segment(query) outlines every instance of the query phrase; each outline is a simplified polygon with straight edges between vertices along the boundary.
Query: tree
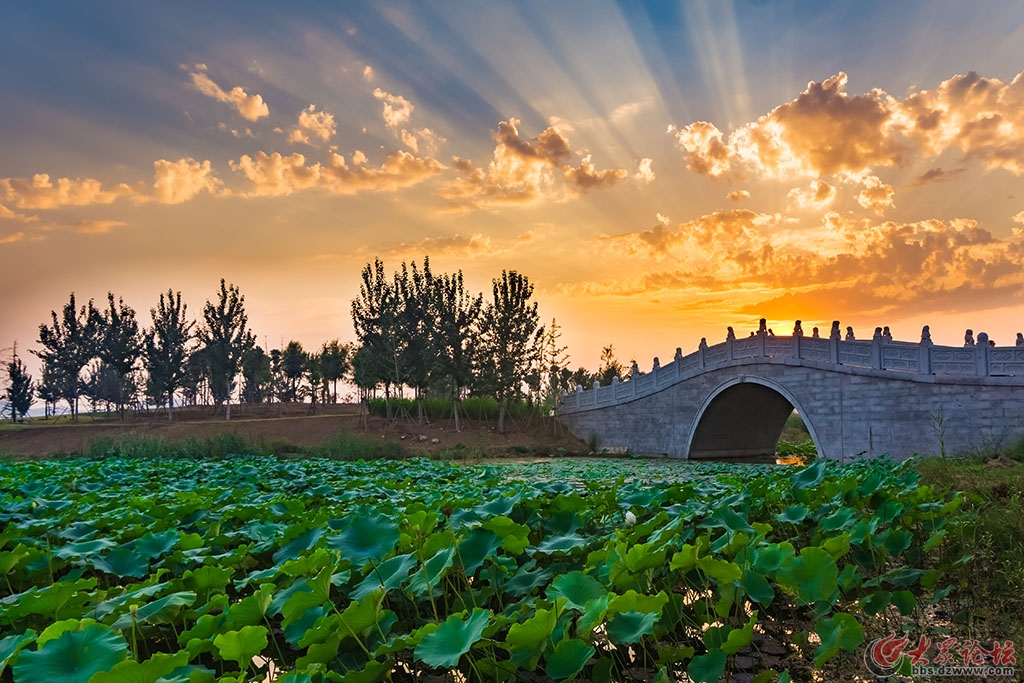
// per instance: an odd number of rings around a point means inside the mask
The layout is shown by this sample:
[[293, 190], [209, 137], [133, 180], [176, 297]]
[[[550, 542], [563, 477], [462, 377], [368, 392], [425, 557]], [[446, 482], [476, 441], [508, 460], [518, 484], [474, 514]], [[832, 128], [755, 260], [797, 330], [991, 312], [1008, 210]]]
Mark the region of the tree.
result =
[[394, 279], [394, 289], [399, 310], [399, 333], [401, 340], [402, 366], [405, 370], [404, 382], [415, 389], [419, 420], [423, 422], [424, 416], [422, 399], [431, 384], [433, 367], [435, 360], [433, 338], [436, 328], [436, 313], [433, 299], [434, 279], [430, 267], [429, 258], [425, 256], [422, 271], [414, 261], [410, 263], [411, 276], [403, 261], [400, 273], [396, 273]]
[[596, 376], [596, 380], [600, 382], [602, 386], [606, 386], [612, 383], [613, 379], [617, 378], [622, 382], [628, 377], [628, 369], [617, 360], [613, 348], [613, 344], [602, 348], [601, 359], [601, 363]]
[[194, 321], [186, 321], [187, 305], [182, 303], [180, 292], [175, 293], [169, 288], [166, 299], [162, 293], [157, 307], [150, 310], [154, 326], [146, 331], [144, 337], [144, 361], [148, 373], [151, 390], [158, 397], [166, 396], [169, 422], [173, 419], [174, 392], [184, 387], [187, 371], [186, 364], [190, 354], [190, 342], [193, 337]]
[[307, 368], [308, 357], [300, 342], [291, 340], [282, 353], [281, 362], [283, 373], [286, 380], [285, 392], [281, 397], [281, 402], [295, 402], [298, 397], [301, 380]]
[[199, 333], [199, 337], [207, 355], [210, 387], [216, 406], [226, 402], [226, 420], [230, 420], [231, 397], [239, 370], [241, 358], [246, 350], [256, 342], [247, 329], [247, 316], [244, 309], [244, 297], [233, 283], [229, 286], [221, 278], [217, 305], [208, 300], [204, 305], [203, 314], [204, 324]]
[[561, 371], [568, 367], [569, 357], [566, 346], [560, 346], [561, 328], [553, 317], [550, 325], [543, 334], [540, 341], [536, 374], [536, 391], [538, 395], [538, 402], [556, 402], [561, 389], [568, 390], [567, 382], [563, 379], [566, 375]]
[[51, 311], [52, 327], [42, 324], [39, 329], [39, 343], [45, 348], [32, 351], [46, 366], [50, 374], [47, 380], [63, 399], [67, 401], [72, 414], [72, 420], [76, 422], [78, 415], [78, 401], [82, 387], [80, 376], [82, 370], [96, 354], [101, 314], [94, 308], [92, 299], [77, 311], [74, 292], [72, 292], [60, 318], [55, 311]]
[[39, 383], [36, 387], [36, 394], [44, 403], [44, 417], [48, 418], [51, 414], [56, 416], [56, 405], [62, 398], [59, 388], [60, 385], [53, 368], [48, 362], [43, 362], [41, 372], [41, 379]]
[[341, 344], [337, 339], [325, 343], [321, 349], [319, 356], [323, 381], [331, 384], [330, 401], [337, 404], [337, 382], [342, 379], [350, 370], [353, 349], [350, 343]]
[[456, 432], [461, 431], [459, 411], [459, 405], [463, 389], [471, 383], [473, 378], [473, 353], [472, 342], [476, 325], [480, 317], [482, 306], [482, 294], [474, 296], [465, 291], [462, 270], [454, 275], [445, 274], [433, 280], [432, 289], [432, 308], [435, 320], [430, 349], [433, 357], [434, 374], [449, 387], [452, 398]]
[[32, 403], [32, 399], [35, 388], [32, 377], [27, 373], [26, 367], [18, 356], [15, 348], [13, 358], [7, 365], [8, 385], [4, 393], [4, 398], [7, 402], [11, 415], [12, 422], [18, 422], [20, 417], [27, 415]]
[[[404, 364], [404, 339], [400, 329], [400, 302], [392, 286], [385, 277], [383, 263], [376, 258], [373, 265], [367, 264], [362, 271], [359, 297], [352, 301], [351, 308], [354, 330], [360, 345], [358, 369], [362, 388], [372, 388], [379, 384], [384, 384], [387, 418], [393, 417], [390, 399], [392, 386], [400, 386], [405, 379]], [[372, 380], [373, 385], [366, 384]]]
[[242, 400], [247, 403], [256, 404], [262, 403], [268, 399], [272, 389], [271, 358], [260, 346], [254, 345], [244, 352], [241, 361], [241, 371], [243, 380], [242, 393]]
[[142, 354], [143, 343], [134, 309], [126, 305], [120, 297], [115, 305], [113, 293], [108, 292], [109, 309], [99, 318], [98, 346], [97, 353], [104, 366], [108, 368], [110, 375], [107, 379], [107, 393], [106, 398], [116, 405], [122, 422], [125, 418], [125, 406], [128, 400], [135, 397], [137, 387], [133, 376], [137, 362]]
[[504, 433], [504, 420], [509, 401], [519, 399], [522, 394], [522, 384], [535, 363], [544, 329], [538, 326], [537, 302], [530, 303], [533, 289], [527, 277], [515, 271], [503, 271], [501, 278], [492, 280], [492, 297], [482, 315], [480, 328], [481, 334], [480, 358], [484, 381], [499, 403], [499, 433]]

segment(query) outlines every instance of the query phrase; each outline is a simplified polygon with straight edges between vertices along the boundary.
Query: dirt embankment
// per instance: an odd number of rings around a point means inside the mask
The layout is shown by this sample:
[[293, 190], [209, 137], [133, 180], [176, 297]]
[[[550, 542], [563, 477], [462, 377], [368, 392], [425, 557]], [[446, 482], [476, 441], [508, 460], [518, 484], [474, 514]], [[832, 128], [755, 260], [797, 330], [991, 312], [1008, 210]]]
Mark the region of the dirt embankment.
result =
[[267, 406], [232, 406], [232, 420], [225, 421], [223, 409], [215, 415], [211, 409], [184, 409], [176, 411], [172, 422], [168, 422], [166, 411], [130, 416], [122, 424], [115, 416], [96, 418], [84, 415], [77, 424], [66, 418], [35, 419], [22, 425], [0, 426], [0, 454], [35, 457], [42, 457], [57, 453], [84, 453], [96, 441], [134, 435], [159, 438], [171, 443], [193, 439], [201, 441], [227, 433], [236, 434], [246, 440], [278, 445], [284, 452], [290, 447], [312, 447], [342, 433], [359, 438], [383, 439], [400, 443], [412, 453], [424, 455], [452, 448], [458, 445], [494, 456], [529, 453], [554, 452], [561, 448], [568, 452], [585, 453], [587, 445], [548, 418], [506, 422], [506, 434], [498, 434], [495, 421], [462, 419], [462, 431], [456, 432], [451, 419], [422, 423], [414, 417], [404, 416], [392, 420], [360, 414], [358, 406], [348, 405], [327, 406], [310, 415], [309, 405], [274, 405]]

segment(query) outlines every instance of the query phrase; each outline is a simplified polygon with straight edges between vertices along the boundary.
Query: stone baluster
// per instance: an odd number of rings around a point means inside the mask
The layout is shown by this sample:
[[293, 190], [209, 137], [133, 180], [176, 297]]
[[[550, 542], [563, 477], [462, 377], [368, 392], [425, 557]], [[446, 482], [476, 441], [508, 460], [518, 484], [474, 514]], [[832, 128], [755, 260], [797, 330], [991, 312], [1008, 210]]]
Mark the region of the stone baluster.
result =
[[797, 320], [796, 319], [792, 336], [792, 341], [793, 357], [797, 359], [801, 359], [801, 344], [803, 335], [802, 324], [802, 320]]
[[977, 365], [977, 376], [984, 377], [988, 375], [988, 366], [990, 346], [988, 334], [985, 332], [979, 332], [977, 339], [976, 351]]
[[766, 349], [766, 340], [768, 333], [765, 318], [761, 318], [759, 322], [759, 328], [757, 334], [759, 340], [758, 345], [758, 356], [763, 357], [767, 356]]
[[840, 322], [837, 320], [832, 322], [829, 339], [830, 341], [830, 362], [834, 365], [839, 365], [839, 344], [841, 339]]
[[881, 345], [883, 341], [882, 331], [882, 327], [876, 327], [872, 340], [871, 347], [871, 366], [876, 369], [882, 369], [882, 362]]
[[581, 407], [581, 401], [582, 397], [583, 389], [582, 385], [577, 384], [576, 389], [575, 395], [576, 403], [576, 408], [578, 411]]
[[698, 348], [699, 368], [703, 371], [706, 367], [706, 351], [708, 347], [706, 340], [707, 339], [702, 337]]
[[931, 349], [933, 345], [930, 333], [930, 327], [926, 324], [922, 329], [920, 345], [919, 370], [920, 374], [931, 374]]
[[889, 344], [892, 343], [893, 339], [892, 335], [888, 326], [884, 326], [882, 333], [882, 337], [883, 343]]
[[1018, 346], [1024, 346], [1024, 333], [1018, 332], [1016, 335], [1016, 340], [1015, 345]]
[[658, 357], [654, 357], [652, 365], [652, 387], [655, 388], [658, 386], [658, 378], [660, 367], [660, 362]]
[[618, 402], [618, 388], [620, 384], [620, 380], [616, 375], [612, 379], [610, 386], [612, 394], [612, 404], [617, 406]]
[[677, 347], [675, 351], [674, 361], [676, 376], [677, 380], [682, 374], [682, 360], [683, 356], [682, 352], [681, 347]]
[[727, 327], [726, 347], [727, 351], [726, 356], [729, 360], [734, 360], [734, 348], [735, 336], [733, 327]]

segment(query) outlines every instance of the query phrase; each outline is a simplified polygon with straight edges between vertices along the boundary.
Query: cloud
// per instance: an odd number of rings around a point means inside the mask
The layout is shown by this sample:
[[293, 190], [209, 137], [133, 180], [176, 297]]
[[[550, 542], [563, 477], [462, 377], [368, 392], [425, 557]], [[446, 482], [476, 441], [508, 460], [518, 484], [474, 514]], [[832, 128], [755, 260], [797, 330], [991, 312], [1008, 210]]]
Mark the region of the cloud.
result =
[[[1024, 174], [1024, 71], [1008, 83], [971, 72], [944, 80], [937, 88], [914, 93], [901, 100], [878, 88], [859, 96], [846, 93], [847, 75], [841, 71], [819, 83], [812, 80], [802, 94], [726, 135], [712, 123], [701, 120], [682, 127], [668, 126], [692, 171], [714, 178], [749, 172], [771, 179], [820, 178], [848, 173], [859, 174], [872, 169], [906, 166], [912, 158], [935, 158], [953, 148], [963, 153], [963, 162], [979, 161], [988, 168], [1001, 168], [1017, 175]], [[937, 167], [918, 178], [919, 183], [946, 179], [960, 169], [945, 173]]]
[[1024, 224], [1024, 210], [1016, 214], [1012, 217], [1012, 221], [1017, 223]]
[[364, 80], [368, 83], [373, 82], [375, 75], [373, 68], [368, 65], [363, 68], [363, 76]]
[[527, 231], [507, 240], [497, 241], [481, 233], [474, 233], [468, 236], [458, 234], [441, 237], [427, 237], [413, 243], [402, 243], [390, 249], [388, 253], [393, 256], [426, 254], [462, 258], [472, 258], [486, 256], [497, 256], [505, 254], [520, 246], [536, 241], [536, 234], [532, 231]]
[[39, 219], [35, 216], [31, 216], [19, 213], [11, 210], [0, 203], [0, 220], [12, 220], [25, 223], [34, 222]]
[[[500, 123], [492, 135], [496, 142], [491, 160], [485, 169], [476, 167], [471, 160], [454, 157], [452, 165], [461, 176], [447, 183], [439, 190], [439, 196], [451, 201], [450, 210], [473, 210], [490, 206], [531, 203], [542, 199], [557, 200], [569, 198], [577, 190], [584, 192], [593, 188], [615, 184], [628, 176], [628, 171], [620, 169], [600, 171], [595, 168], [589, 155], [585, 156], [578, 167], [573, 167], [568, 163], [573, 154], [568, 138], [557, 128], [550, 126], [533, 139], [520, 136], [518, 119], [511, 118]], [[560, 175], [572, 190], [557, 182]]]
[[231, 128], [225, 122], [220, 122], [218, 125], [218, 129], [224, 132], [229, 132], [234, 138], [249, 137], [254, 138], [255, 136], [251, 128], [245, 127], [241, 132], [237, 129]]
[[221, 192], [222, 183], [213, 173], [211, 162], [207, 160], [200, 162], [190, 158], [184, 158], [174, 162], [164, 159], [154, 161], [154, 184], [152, 193], [148, 196], [137, 196], [134, 201], [141, 202], [151, 200], [166, 204], [178, 204], [191, 200], [204, 190], [215, 196]]
[[415, 153], [419, 152], [422, 144], [424, 152], [432, 155], [436, 154], [439, 147], [447, 141], [447, 139], [438, 135], [428, 128], [424, 128], [417, 131], [409, 131], [403, 128], [400, 132], [400, 137], [403, 143], [411, 150]]
[[123, 197], [130, 197], [136, 194], [136, 189], [122, 183], [105, 189], [101, 181], [94, 179], [78, 179], [60, 178], [53, 182], [48, 174], [42, 173], [33, 175], [32, 180], [17, 178], [0, 178], [0, 194], [6, 203], [21, 209], [53, 209], [65, 206], [84, 206], [94, 204], [109, 204]]
[[918, 177], [913, 185], [919, 186], [933, 183], [944, 182], [950, 180], [962, 174], [966, 169], [962, 167], [950, 169], [947, 170], [940, 167], [936, 167], [930, 169]]
[[205, 72], [205, 65], [197, 65], [196, 70], [190, 73], [193, 85], [199, 92], [220, 102], [231, 105], [245, 120], [254, 122], [269, 115], [269, 109], [267, 105], [259, 94], [248, 95], [241, 87], [234, 87], [229, 91], [225, 91], [211, 79]]
[[[305, 156], [299, 153], [283, 156], [277, 152], [270, 154], [260, 151], [253, 156], [244, 155], [237, 161], [228, 162], [233, 171], [242, 173], [251, 183], [252, 187], [244, 196], [283, 196], [310, 189], [321, 188], [333, 194], [354, 194], [361, 191], [392, 191], [417, 184], [444, 171], [445, 167], [433, 158], [416, 157], [404, 151], [397, 151], [388, 155], [380, 167], [374, 168], [355, 163], [351, 167], [340, 154], [329, 153], [326, 163], [317, 162], [307, 167]], [[365, 162], [365, 155], [357, 151], [354, 156]]]
[[0, 245], [11, 244], [23, 240], [25, 236], [25, 232], [18, 232], [11, 234], [0, 237]]
[[377, 87], [373, 92], [373, 96], [383, 102], [383, 109], [382, 114], [385, 124], [390, 128], [395, 128], [409, 121], [414, 108], [410, 101], [401, 96], [390, 94]]
[[69, 226], [73, 231], [85, 234], [106, 234], [117, 228], [127, 225], [127, 222], [116, 220], [83, 220]]
[[[734, 313], [779, 318], [793, 317], [831, 319], [841, 311], [845, 315], [920, 314], [922, 310], [949, 311], [976, 310], [980, 301], [991, 308], [1021, 303], [1024, 282], [1024, 228], [1015, 228], [1010, 236], [999, 238], [972, 220], [874, 221], [832, 211], [825, 215], [817, 228], [788, 235], [786, 223], [775, 216], [737, 210], [710, 214], [672, 228], [664, 226], [597, 239], [593, 246], [600, 252], [641, 259], [645, 266], [643, 275], [631, 278], [566, 285], [560, 291], [571, 296], [586, 293], [599, 296], [660, 296], [683, 291], [733, 303]], [[662, 270], [646, 267], [652, 260], [673, 266]]]
[[731, 191], [726, 195], [729, 200], [733, 202], [738, 202], [747, 199], [749, 199], [751, 195], [749, 191], [745, 190], [735, 190]]
[[671, 223], [671, 221], [669, 217], [659, 212], [656, 215], [656, 219], [659, 223], [663, 225], [667, 225]]
[[883, 183], [877, 176], [869, 175], [864, 180], [864, 189], [857, 195], [857, 200], [860, 205], [865, 208], [870, 209], [879, 215], [883, 214], [886, 208], [890, 208], [894, 205], [893, 201], [895, 192], [892, 185]]
[[687, 167], [697, 173], [714, 177], [723, 176], [731, 170], [732, 164], [731, 157], [733, 153], [725, 143], [721, 131], [711, 123], [699, 121], [679, 129], [672, 125], [668, 126], [668, 132], [676, 137], [677, 145], [688, 154]]
[[648, 184], [652, 182], [657, 178], [652, 168], [652, 158], [643, 158], [639, 163], [638, 168], [633, 177], [636, 181]]
[[284, 196], [299, 191], [316, 187], [320, 181], [320, 163], [315, 164], [309, 167], [305, 166], [305, 156], [300, 153], [294, 153], [288, 156], [282, 156], [278, 151], [268, 155], [262, 151], [257, 151], [254, 156], [244, 155], [237, 161], [229, 161], [229, 166], [233, 171], [242, 173], [252, 184], [252, 188], [245, 196]]
[[316, 111], [315, 105], [311, 104], [299, 113], [297, 126], [290, 134], [289, 141], [295, 143], [311, 144], [310, 137], [316, 138], [323, 142], [327, 142], [336, 132], [336, 126], [334, 116], [326, 111]]
[[836, 189], [826, 181], [817, 179], [811, 182], [807, 190], [796, 188], [791, 189], [787, 195], [788, 200], [799, 209], [822, 209], [831, 204], [836, 195]]
[[1006, 83], [997, 78], [985, 78], [972, 71], [964, 75], [958, 75], [940, 83], [936, 89], [917, 92], [907, 97], [898, 107], [899, 123], [904, 134], [929, 156], [936, 156], [948, 149], [955, 148], [962, 151], [967, 159], [980, 159], [988, 168], [1002, 168], [1018, 175], [1024, 174], [1024, 72], [1017, 74], [1011, 82]]
[[610, 118], [614, 123], [619, 123], [634, 116], [643, 111], [653, 108], [654, 102], [654, 98], [650, 96], [642, 100], [626, 103], [618, 107], [611, 113]]
[[614, 185], [628, 177], [628, 172], [624, 169], [611, 169], [598, 171], [592, 163], [592, 156], [588, 154], [581, 161], [580, 165], [576, 168], [566, 167], [563, 170], [567, 183], [581, 192], [585, 193], [591, 189], [601, 187], [606, 187]]
[[457, 234], [446, 237], [428, 237], [414, 243], [402, 243], [389, 250], [390, 255], [409, 254], [425, 254], [466, 258], [476, 257], [495, 253], [491, 238], [479, 233], [475, 233], [469, 236], [464, 236]]

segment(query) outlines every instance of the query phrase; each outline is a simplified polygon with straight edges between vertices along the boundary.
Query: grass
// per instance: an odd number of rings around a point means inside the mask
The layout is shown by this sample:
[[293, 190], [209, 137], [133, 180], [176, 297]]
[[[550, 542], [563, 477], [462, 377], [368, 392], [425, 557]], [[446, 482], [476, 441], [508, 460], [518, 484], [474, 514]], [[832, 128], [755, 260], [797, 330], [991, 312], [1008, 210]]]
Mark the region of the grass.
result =
[[[470, 419], [497, 421], [500, 406], [493, 397], [469, 397], [460, 402], [460, 414]], [[428, 420], [433, 421], [453, 418], [452, 401], [446, 398], [427, 397], [422, 399], [424, 414]], [[540, 406], [526, 402], [514, 402], [509, 404], [506, 416], [511, 419], [517, 420], [543, 416], [547, 412]], [[392, 415], [401, 416], [417, 417], [419, 408], [415, 399], [403, 398], [391, 398]], [[368, 403], [370, 415], [386, 417], [386, 403], [384, 398], [371, 398]]]
[[1024, 444], [1017, 444], [1005, 453], [965, 458], [922, 458], [915, 463], [923, 484], [942, 490], [962, 491], [965, 495], [965, 504], [949, 521], [949, 530], [944, 545], [950, 556], [969, 554], [974, 559], [958, 569], [955, 576], [957, 588], [951, 595], [953, 612], [943, 616], [952, 620], [954, 635], [991, 640], [997, 638], [1024, 644], [1024, 549]]

